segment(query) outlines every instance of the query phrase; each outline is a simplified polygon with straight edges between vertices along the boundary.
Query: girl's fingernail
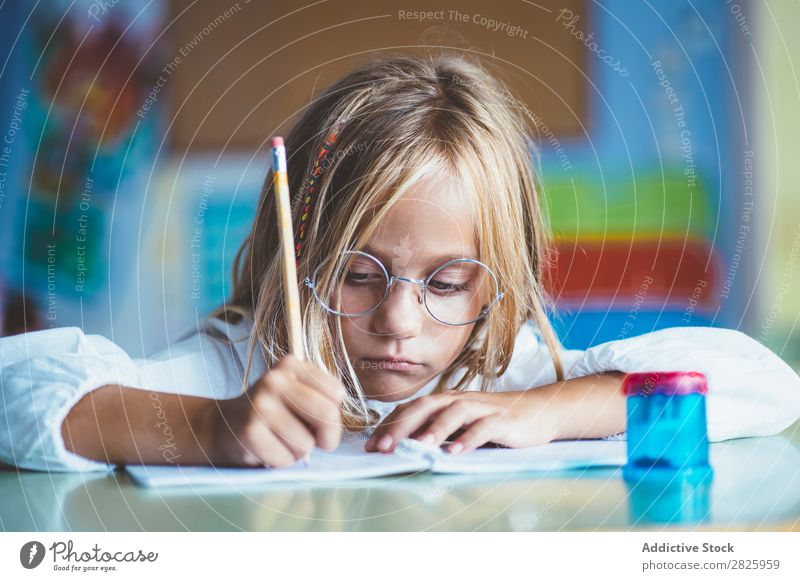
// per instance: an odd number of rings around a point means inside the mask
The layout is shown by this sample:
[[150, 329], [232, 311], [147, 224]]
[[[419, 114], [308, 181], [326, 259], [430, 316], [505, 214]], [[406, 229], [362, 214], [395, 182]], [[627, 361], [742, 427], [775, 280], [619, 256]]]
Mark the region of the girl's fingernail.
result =
[[382, 437], [377, 443], [377, 447], [379, 450], [386, 451], [390, 448], [393, 440], [391, 436], [387, 434]]
[[463, 444], [462, 444], [458, 442], [454, 442], [448, 449], [448, 451], [452, 454], [457, 454], [462, 451], [464, 447]]
[[434, 439], [434, 438], [433, 434], [428, 433], [421, 437], [419, 441], [422, 443], [427, 444], [432, 444]]

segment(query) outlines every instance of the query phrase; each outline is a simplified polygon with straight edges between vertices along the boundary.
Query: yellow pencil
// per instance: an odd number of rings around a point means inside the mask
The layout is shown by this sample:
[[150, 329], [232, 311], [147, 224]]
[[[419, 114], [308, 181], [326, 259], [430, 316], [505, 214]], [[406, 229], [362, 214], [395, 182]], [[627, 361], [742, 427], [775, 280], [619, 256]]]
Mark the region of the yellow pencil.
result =
[[284, 298], [287, 312], [287, 320], [291, 353], [300, 360], [304, 360], [303, 338], [295, 257], [293, 228], [292, 224], [287, 169], [286, 153], [283, 137], [272, 137], [271, 142], [272, 154], [273, 182], [276, 199], [277, 215], [281, 248]]

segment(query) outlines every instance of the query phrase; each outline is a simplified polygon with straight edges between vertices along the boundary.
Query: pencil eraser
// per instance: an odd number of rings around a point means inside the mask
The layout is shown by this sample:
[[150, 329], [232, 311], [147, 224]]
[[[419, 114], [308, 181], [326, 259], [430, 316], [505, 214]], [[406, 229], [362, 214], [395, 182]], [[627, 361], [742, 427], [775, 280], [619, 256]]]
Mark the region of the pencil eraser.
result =
[[271, 137], [271, 147], [273, 148], [277, 147], [284, 146], [284, 141], [282, 137], [281, 136]]

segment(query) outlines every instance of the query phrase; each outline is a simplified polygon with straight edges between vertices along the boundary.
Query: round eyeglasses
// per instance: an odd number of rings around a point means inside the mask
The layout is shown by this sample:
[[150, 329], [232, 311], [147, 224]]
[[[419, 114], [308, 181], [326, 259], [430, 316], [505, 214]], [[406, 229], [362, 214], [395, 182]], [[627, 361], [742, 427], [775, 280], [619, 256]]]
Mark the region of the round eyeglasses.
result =
[[475, 259], [461, 258], [445, 262], [424, 279], [417, 279], [389, 274], [385, 266], [375, 256], [359, 251], [344, 251], [337, 261], [337, 266], [329, 280], [320, 280], [319, 276], [331, 259], [324, 260], [310, 277], [304, 278], [304, 284], [313, 291], [314, 296], [327, 311], [337, 316], [356, 317], [368, 314], [376, 310], [385, 300], [395, 282], [400, 281], [421, 286], [418, 302], [424, 304], [429, 314], [436, 320], [446, 325], [461, 326], [480, 321], [503, 298], [504, 293], [500, 292], [497, 277], [489, 267]]

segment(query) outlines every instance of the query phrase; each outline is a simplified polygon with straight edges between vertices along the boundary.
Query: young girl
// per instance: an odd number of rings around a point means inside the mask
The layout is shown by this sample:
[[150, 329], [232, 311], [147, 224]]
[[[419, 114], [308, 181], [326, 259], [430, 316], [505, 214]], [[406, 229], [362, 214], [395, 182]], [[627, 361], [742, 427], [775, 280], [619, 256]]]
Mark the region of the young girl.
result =
[[709, 377], [708, 428], [711, 440], [778, 433], [800, 417], [800, 379], [781, 359], [757, 342], [736, 331], [706, 328], [676, 328], [600, 345], [583, 352], [563, 350], [546, 318], [541, 284], [546, 243], [529, 138], [535, 128], [509, 92], [478, 65], [460, 57], [397, 58], [375, 62], [343, 78], [308, 106], [287, 137], [297, 248], [307, 362], [288, 355], [274, 199], [268, 175], [252, 231], [237, 256], [233, 298], [198, 329], [153, 358], [134, 361], [110, 341], [72, 328], [55, 329], [1, 340], [0, 460], [20, 467], [49, 470], [103, 469], [122, 463], [165, 463], [288, 466], [316, 447], [331, 451], [348, 431], [372, 429], [366, 450], [390, 452], [400, 439], [411, 436], [461, 454], [489, 442], [515, 447], [542, 444], [556, 439], [610, 437], [625, 431], [624, 399], [619, 390], [623, 372], [697, 369]]

